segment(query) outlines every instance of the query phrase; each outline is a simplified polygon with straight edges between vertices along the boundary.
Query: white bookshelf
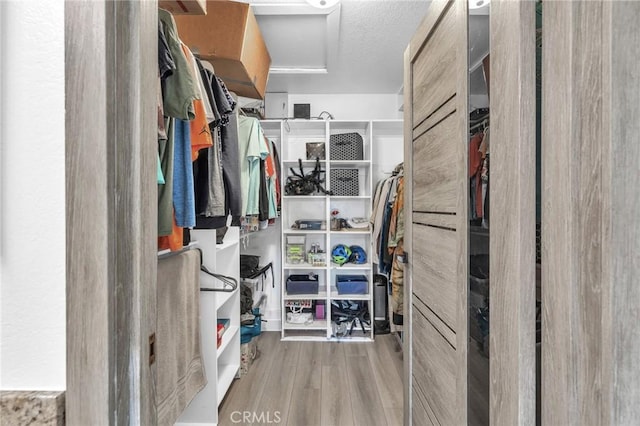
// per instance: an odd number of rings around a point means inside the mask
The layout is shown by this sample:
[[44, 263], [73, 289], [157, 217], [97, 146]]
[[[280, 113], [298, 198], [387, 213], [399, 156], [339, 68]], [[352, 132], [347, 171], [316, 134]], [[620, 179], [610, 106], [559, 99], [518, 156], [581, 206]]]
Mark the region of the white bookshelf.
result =
[[[220, 292], [200, 291], [201, 344], [204, 365], [208, 382], [205, 388], [199, 392], [175, 424], [184, 426], [191, 425], [218, 425], [218, 408], [239, 370], [240, 364], [240, 311], [239, 288], [231, 292]], [[234, 278], [239, 282], [239, 227], [229, 227], [222, 244], [216, 244], [216, 230], [191, 230], [192, 239], [197, 240], [202, 251], [203, 265], [213, 272]], [[201, 288], [223, 288], [221, 281], [201, 271]], [[229, 324], [222, 337], [221, 346], [217, 345], [217, 319], [229, 319]]]

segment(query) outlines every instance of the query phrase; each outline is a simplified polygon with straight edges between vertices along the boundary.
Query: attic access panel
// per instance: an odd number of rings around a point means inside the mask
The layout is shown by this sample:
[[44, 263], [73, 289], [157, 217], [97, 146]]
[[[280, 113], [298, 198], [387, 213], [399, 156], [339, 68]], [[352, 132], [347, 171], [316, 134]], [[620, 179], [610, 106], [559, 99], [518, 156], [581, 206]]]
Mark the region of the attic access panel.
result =
[[272, 58], [271, 66], [273, 71], [280, 69], [321, 70], [327, 70], [327, 15], [304, 15], [289, 14], [285, 15], [260, 15], [256, 16], [260, 27]]

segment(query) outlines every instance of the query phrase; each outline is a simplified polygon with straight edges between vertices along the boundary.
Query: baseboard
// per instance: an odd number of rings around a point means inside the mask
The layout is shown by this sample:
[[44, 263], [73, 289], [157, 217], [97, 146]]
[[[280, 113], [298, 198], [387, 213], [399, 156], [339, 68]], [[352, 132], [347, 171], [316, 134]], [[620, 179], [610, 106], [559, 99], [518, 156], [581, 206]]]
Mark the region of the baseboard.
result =
[[281, 324], [281, 320], [280, 318], [276, 319], [271, 319], [265, 318], [265, 322], [262, 323], [262, 330], [265, 331], [281, 331], [282, 327]]

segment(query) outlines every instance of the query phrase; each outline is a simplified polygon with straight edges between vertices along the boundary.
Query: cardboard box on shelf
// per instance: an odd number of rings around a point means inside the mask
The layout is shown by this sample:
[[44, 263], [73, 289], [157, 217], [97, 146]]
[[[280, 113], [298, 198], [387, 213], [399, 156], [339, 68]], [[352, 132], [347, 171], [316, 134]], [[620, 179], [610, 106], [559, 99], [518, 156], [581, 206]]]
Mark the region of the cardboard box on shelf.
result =
[[159, 7], [168, 11], [175, 15], [181, 14], [200, 15], [206, 15], [207, 9], [206, 0], [159, 0], [158, 5]]
[[268, 77], [271, 59], [256, 19], [249, 4], [232, 1], [208, 0], [207, 5], [207, 16], [175, 15], [175, 19], [181, 40], [196, 54], [202, 59], [210, 61], [214, 67], [216, 76], [220, 77], [225, 83], [228, 89], [240, 96], [256, 99], [264, 99]]

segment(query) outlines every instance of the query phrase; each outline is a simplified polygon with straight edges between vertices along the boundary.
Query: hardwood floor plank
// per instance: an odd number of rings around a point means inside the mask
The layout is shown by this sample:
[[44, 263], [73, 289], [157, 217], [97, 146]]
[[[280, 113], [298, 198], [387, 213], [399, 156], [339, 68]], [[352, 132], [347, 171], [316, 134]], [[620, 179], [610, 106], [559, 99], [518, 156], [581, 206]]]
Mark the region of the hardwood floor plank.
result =
[[344, 348], [345, 344], [337, 343], [329, 343], [327, 344], [323, 344], [323, 351], [322, 366], [329, 366], [344, 364], [344, 355], [345, 357]]
[[255, 409], [258, 398], [264, 391], [265, 384], [275, 358], [273, 354], [280, 343], [280, 332], [263, 332], [257, 340], [258, 354], [246, 376], [234, 381], [220, 407], [219, 414], [219, 424], [223, 425], [227, 424], [231, 424], [231, 416], [234, 411], [243, 411]]
[[344, 346], [345, 346], [344, 350], [347, 357], [359, 356], [359, 357], [363, 356], [367, 356], [367, 346], [372, 344], [370, 343], [361, 343], [345, 343]]
[[397, 371], [392, 357], [388, 347], [392, 343], [391, 339], [394, 336], [389, 335], [385, 336], [379, 336], [372, 345], [367, 346], [369, 360], [374, 379], [377, 385], [378, 392], [382, 401], [382, 405], [389, 425], [402, 424], [403, 391], [402, 380]]
[[296, 371], [292, 395], [289, 407], [288, 426], [298, 426], [302, 425], [313, 426], [321, 426], [321, 391], [322, 377], [321, 372], [322, 364], [322, 360], [324, 352], [323, 343], [317, 342], [303, 343], [300, 352], [299, 361]]
[[330, 358], [325, 358], [325, 361], [330, 361], [330, 365], [322, 366], [321, 415], [321, 426], [352, 426], [354, 425], [351, 401], [349, 394], [349, 379], [346, 364], [345, 352], [344, 348], [349, 345], [329, 343], [325, 345], [325, 354], [330, 354]]
[[376, 425], [385, 426], [387, 423], [381, 400], [375, 380], [371, 371], [371, 366], [368, 356], [351, 356], [347, 355], [347, 370], [349, 378], [349, 391], [353, 413], [354, 425], [372, 426]]
[[[264, 391], [261, 395], [254, 411], [257, 413], [271, 413], [272, 418], [277, 413], [281, 420], [281, 424], [287, 424], [295, 377], [299, 363], [299, 359], [301, 348], [304, 343], [300, 342], [281, 342], [276, 345], [276, 349], [273, 353], [275, 358], [268, 376], [265, 383]], [[258, 396], [254, 394], [254, 398]]]
[[224, 426], [238, 424], [257, 425], [261, 422], [255, 419], [250, 423], [236, 423], [239, 418], [235, 413], [235, 424], [231, 416], [235, 411], [253, 413], [258, 420], [261, 415], [265, 424], [274, 424], [276, 411], [280, 421], [275, 424], [294, 426], [354, 426], [358, 425], [377, 426], [400, 426], [402, 422], [402, 397], [401, 352], [397, 352], [397, 338], [391, 335], [377, 337], [378, 341], [373, 343], [281, 342], [279, 332], [265, 332], [260, 337], [258, 343], [260, 355], [254, 362], [247, 375], [234, 382], [220, 408], [219, 425]]

